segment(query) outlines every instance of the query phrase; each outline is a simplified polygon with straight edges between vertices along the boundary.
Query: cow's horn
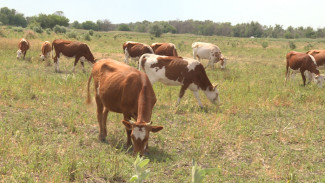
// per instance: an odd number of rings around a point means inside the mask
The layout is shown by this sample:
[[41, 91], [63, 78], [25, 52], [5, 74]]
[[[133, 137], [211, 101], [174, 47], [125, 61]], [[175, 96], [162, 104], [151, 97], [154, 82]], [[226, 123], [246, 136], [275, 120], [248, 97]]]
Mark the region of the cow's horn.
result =
[[135, 122], [130, 120], [128, 120], [131, 124], [135, 124]]
[[151, 121], [147, 123], [145, 124], [147, 125], [151, 125], [152, 123], [152, 121]]

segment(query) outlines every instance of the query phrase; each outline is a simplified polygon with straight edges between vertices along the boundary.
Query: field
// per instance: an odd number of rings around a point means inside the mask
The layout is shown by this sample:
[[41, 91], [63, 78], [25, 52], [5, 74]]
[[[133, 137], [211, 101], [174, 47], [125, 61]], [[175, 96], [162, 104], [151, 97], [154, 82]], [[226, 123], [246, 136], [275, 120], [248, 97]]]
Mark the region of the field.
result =
[[[165, 34], [156, 39], [148, 34], [120, 32], [95, 32], [90, 41], [85, 41], [81, 36], [87, 32], [77, 31], [81, 41], [86, 42], [90, 47], [96, 58], [112, 58], [123, 62], [122, 43], [129, 40], [150, 44], [154, 42], [172, 42], [177, 46], [179, 55], [192, 58], [191, 44], [195, 41], [203, 41], [217, 44], [228, 61], [227, 68], [223, 71], [217, 63], [215, 69], [207, 68], [207, 73], [212, 83], [218, 83], [221, 103], [219, 107], [210, 103], [202, 91], [200, 95], [204, 108], [200, 108], [192, 93], [188, 89], [179, 106], [175, 107], [180, 87], [167, 87], [159, 83], [153, 85], [158, 100], [153, 111], [152, 121], [156, 125], [161, 125], [165, 128], [157, 133], [151, 133], [149, 141], [149, 168], [151, 172], [147, 182], [176, 183], [191, 182], [192, 158], [203, 168], [216, 168], [217, 170], [205, 177], [206, 182], [325, 182], [325, 90], [312, 83], [303, 88], [301, 76], [297, 74], [296, 79], [284, 85], [285, 67], [285, 54], [290, 51], [289, 40], [281, 39], [262, 39], [213, 37]], [[60, 64], [61, 73], [55, 73], [53, 61], [39, 61], [41, 43], [46, 40], [52, 41], [57, 38], [70, 39], [64, 34], [46, 33], [38, 34], [27, 30], [17, 31], [9, 27], [1, 27], [0, 46], [0, 182], [127, 182], [135, 172], [133, 165], [135, 158], [126, 147], [126, 136], [121, 114], [109, 113], [108, 120], [108, 136], [104, 144], [97, 139], [99, 129], [96, 117], [96, 105], [88, 106], [85, 103], [87, 93], [86, 88], [91, 66], [85, 63], [87, 72], [83, 74], [80, 63], [76, 66], [75, 74], [70, 73], [73, 66], [73, 59], [62, 58]], [[311, 39], [293, 40], [297, 51], [306, 51], [311, 48], [324, 49], [325, 40]], [[16, 60], [16, 55], [18, 40], [25, 36], [30, 40], [31, 48], [27, 53], [25, 60]], [[262, 42], [267, 42], [267, 48], [262, 47]], [[207, 64], [207, 60], [202, 60], [203, 65]]]

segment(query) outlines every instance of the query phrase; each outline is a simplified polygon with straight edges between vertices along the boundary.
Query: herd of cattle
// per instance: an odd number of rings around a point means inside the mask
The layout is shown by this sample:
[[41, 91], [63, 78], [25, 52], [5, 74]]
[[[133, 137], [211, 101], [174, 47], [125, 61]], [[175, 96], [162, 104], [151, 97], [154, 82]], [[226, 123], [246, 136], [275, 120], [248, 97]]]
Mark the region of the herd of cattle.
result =
[[[91, 99], [89, 91], [91, 80], [94, 79], [95, 97], [97, 108], [97, 117], [99, 125], [99, 140], [105, 140], [107, 133], [107, 129], [106, 125], [107, 117], [109, 111], [122, 113], [124, 118], [122, 122], [125, 126], [127, 135], [127, 145], [130, 146], [133, 142], [133, 152], [143, 154], [148, 148], [148, 144], [149, 132], [158, 132], [164, 128], [161, 126], [155, 126], [151, 125], [151, 120], [152, 110], [157, 100], [152, 85], [157, 81], [167, 85], [180, 85], [181, 89], [178, 97], [177, 104], [178, 106], [187, 88], [192, 91], [198, 102], [199, 106], [204, 106], [200, 100], [198, 91], [202, 90], [210, 101], [215, 104], [219, 102], [219, 94], [217, 85], [213, 86], [206, 74], [205, 69], [199, 59], [209, 59], [208, 65], [213, 67], [214, 63], [220, 62], [222, 70], [226, 65], [226, 59], [221, 53], [219, 47], [211, 43], [195, 42], [192, 45], [194, 59], [190, 58], [180, 57], [177, 52], [175, 45], [171, 43], [154, 43], [150, 46], [142, 43], [128, 41], [124, 43], [122, 47], [125, 55], [125, 63], [109, 59], [96, 60], [87, 44], [75, 41], [56, 39], [52, 43], [45, 41], [42, 45], [40, 59], [45, 60], [50, 58], [50, 53], [54, 48], [55, 54], [53, 58], [55, 65], [55, 71], [59, 72], [59, 59], [61, 54], [68, 57], [75, 57], [73, 72], [77, 63], [80, 59], [84, 72], [84, 61], [87, 60], [92, 66], [92, 70], [88, 82], [87, 102], [90, 103]], [[312, 50], [305, 53], [291, 51], [286, 56], [287, 61], [286, 70], [286, 82], [291, 73], [301, 72], [304, 85], [306, 84], [306, 76], [309, 82], [313, 81], [322, 87], [324, 80], [324, 76], [320, 74], [318, 67], [325, 65], [325, 50]], [[19, 43], [17, 54], [17, 59], [24, 57], [31, 44], [25, 39], [21, 39]], [[137, 69], [128, 65], [129, 58], [139, 60], [139, 68]], [[137, 120], [132, 123], [131, 118]]]

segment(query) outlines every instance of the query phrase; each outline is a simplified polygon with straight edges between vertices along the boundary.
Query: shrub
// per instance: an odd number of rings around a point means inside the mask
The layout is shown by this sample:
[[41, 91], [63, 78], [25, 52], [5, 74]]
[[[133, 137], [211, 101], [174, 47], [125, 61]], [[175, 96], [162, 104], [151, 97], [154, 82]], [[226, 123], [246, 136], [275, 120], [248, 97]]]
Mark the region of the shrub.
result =
[[0, 30], [0, 37], [6, 37], [2, 30]]
[[43, 29], [39, 26], [34, 26], [33, 29], [34, 32], [41, 33], [43, 32]]
[[30, 30], [30, 31], [27, 32], [24, 37], [27, 39], [33, 39], [37, 38], [37, 37], [35, 32]]
[[268, 42], [265, 41], [261, 43], [261, 45], [265, 50], [268, 46]]
[[54, 32], [57, 33], [66, 33], [66, 28], [63, 26], [55, 25], [53, 29]]
[[292, 48], [292, 50], [296, 48], [296, 46], [294, 42], [293, 41], [289, 41], [289, 46], [291, 50]]
[[23, 32], [23, 28], [21, 27], [16, 27], [12, 29], [16, 32]]
[[78, 36], [77, 33], [78, 32], [72, 31], [70, 32], [69, 32], [66, 34], [68, 38], [73, 38], [77, 39]]
[[91, 41], [91, 38], [89, 34], [86, 34], [84, 37], [85, 40], [90, 41]]
[[309, 50], [313, 48], [314, 46], [311, 44], [309, 43], [305, 46], [304, 47], [305, 50]]
[[208, 174], [216, 170], [216, 168], [202, 168], [199, 166], [197, 164], [194, 160], [193, 158], [192, 163], [192, 183], [199, 183], [203, 182], [203, 180], [207, 174]]
[[149, 30], [150, 34], [152, 34], [156, 37], [160, 37], [163, 32], [163, 28], [160, 24], [156, 23], [152, 24], [150, 27], [150, 32]]
[[90, 36], [93, 36], [94, 32], [93, 30], [89, 30], [89, 32], [88, 32]]
[[50, 35], [52, 31], [50, 28], [48, 28], [45, 30], [48, 35]]
[[143, 159], [142, 156], [140, 159], [139, 154], [138, 154], [136, 159], [134, 163], [134, 167], [136, 172], [136, 174], [131, 177], [130, 182], [138, 181], [136, 182], [139, 183], [143, 183], [145, 179], [149, 176], [150, 170], [144, 168], [149, 162], [151, 160], [147, 159]]

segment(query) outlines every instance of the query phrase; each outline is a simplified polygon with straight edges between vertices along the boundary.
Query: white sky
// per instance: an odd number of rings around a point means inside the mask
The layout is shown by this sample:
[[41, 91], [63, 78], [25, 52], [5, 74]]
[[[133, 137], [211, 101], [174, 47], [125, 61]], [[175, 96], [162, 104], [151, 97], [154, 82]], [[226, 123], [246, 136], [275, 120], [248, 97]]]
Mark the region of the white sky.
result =
[[325, 1], [323, 0], [248, 0], [192, 0], [0, 0], [0, 8], [7, 7], [25, 15], [25, 17], [37, 15], [40, 13], [51, 14], [57, 11], [63, 11], [65, 16], [69, 19], [71, 23], [76, 20], [81, 23], [88, 20], [94, 21], [106, 19], [110, 20], [113, 24], [120, 23], [128, 23], [146, 20], [151, 21], [186, 20], [190, 19], [197, 20], [211, 20], [215, 22], [231, 22], [232, 26], [238, 23], [247, 23], [252, 21], [256, 21], [263, 25], [273, 25], [278, 24], [283, 25], [283, 28], [290, 26], [296, 27], [301, 26], [305, 27], [310, 26], [316, 29], [325, 27]]

